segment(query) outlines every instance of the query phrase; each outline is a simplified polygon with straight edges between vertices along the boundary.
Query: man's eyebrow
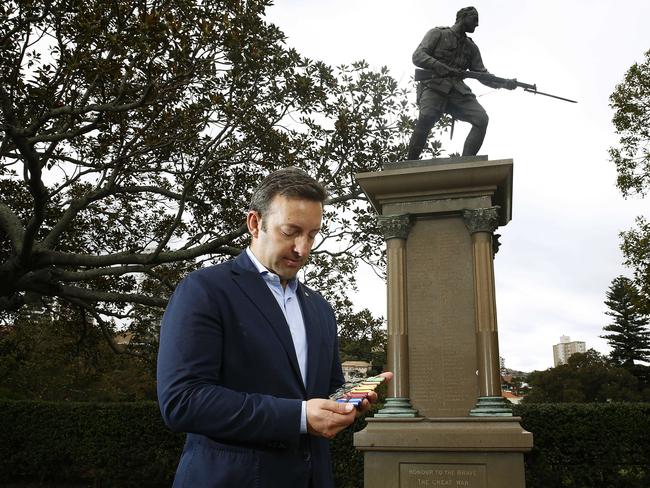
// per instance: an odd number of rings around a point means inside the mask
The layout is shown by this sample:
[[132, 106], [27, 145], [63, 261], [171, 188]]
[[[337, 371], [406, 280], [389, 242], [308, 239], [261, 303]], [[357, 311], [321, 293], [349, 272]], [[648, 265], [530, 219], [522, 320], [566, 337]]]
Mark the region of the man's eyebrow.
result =
[[[290, 223], [285, 223], [281, 225], [284, 227], [288, 227], [292, 229], [302, 229], [302, 227], [298, 225]], [[320, 225], [319, 227], [309, 230], [309, 232], [318, 231], [322, 230]]]

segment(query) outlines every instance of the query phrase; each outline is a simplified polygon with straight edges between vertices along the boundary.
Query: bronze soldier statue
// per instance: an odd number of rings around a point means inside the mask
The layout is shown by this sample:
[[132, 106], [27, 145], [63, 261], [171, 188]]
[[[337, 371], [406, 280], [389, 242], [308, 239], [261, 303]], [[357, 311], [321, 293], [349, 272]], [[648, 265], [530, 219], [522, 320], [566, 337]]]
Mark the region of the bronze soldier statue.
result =
[[[426, 143], [427, 138], [431, 129], [444, 113], [450, 114], [453, 118], [471, 123], [472, 128], [465, 142], [462, 156], [477, 155], [484, 139], [489, 119], [487, 114], [470, 89], [463, 81], [463, 73], [467, 70], [482, 73], [488, 73], [482, 61], [478, 47], [465, 33], [472, 33], [479, 24], [477, 10], [473, 7], [466, 7], [457, 12], [455, 24], [451, 27], [435, 27], [428, 32], [413, 54], [412, 59], [415, 65], [432, 73], [430, 78], [418, 82], [417, 93], [417, 103], [419, 107], [419, 117], [410, 141], [408, 155], [409, 160], [418, 159]], [[493, 88], [515, 89], [518, 85], [516, 80], [504, 79], [500, 81], [481, 79], [482, 83]]]

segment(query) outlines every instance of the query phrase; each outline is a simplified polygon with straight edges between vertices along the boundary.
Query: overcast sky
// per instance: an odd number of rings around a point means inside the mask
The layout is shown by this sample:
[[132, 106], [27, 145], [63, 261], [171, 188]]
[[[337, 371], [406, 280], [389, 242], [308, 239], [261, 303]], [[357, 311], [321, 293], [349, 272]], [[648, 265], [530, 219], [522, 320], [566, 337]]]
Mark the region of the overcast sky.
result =
[[[606, 152], [616, 141], [607, 99], [632, 64], [642, 60], [644, 52], [650, 48], [650, 4], [648, 0], [593, 1], [581, 0], [491, 0], [466, 2], [422, 0], [278, 0], [267, 12], [267, 19], [279, 26], [288, 37], [287, 43], [304, 55], [337, 66], [365, 58], [374, 69], [385, 65], [401, 84], [407, 86], [413, 71], [411, 54], [430, 27], [453, 25], [457, 9], [473, 4], [479, 11], [480, 25], [471, 36], [480, 48], [485, 66], [494, 74], [536, 84], [538, 89], [580, 101], [574, 105], [521, 91], [493, 90], [472, 80], [468, 82], [491, 117], [487, 137], [480, 153], [495, 159], [514, 159], [513, 220], [499, 230], [502, 245], [495, 261], [500, 352], [508, 367], [526, 371], [553, 367], [552, 347], [565, 334], [603, 353], [610, 352], [606, 342], [598, 337], [608, 320], [603, 301], [611, 280], [620, 274], [631, 275], [631, 271], [623, 267], [618, 233], [631, 227], [636, 214], [650, 216], [650, 199], [623, 199], [615, 186], [616, 172]], [[385, 316], [384, 283], [369, 273], [360, 273], [360, 290], [355, 299], [356, 305]], [[459, 152], [470, 126], [458, 122], [453, 141], [443, 140], [443, 147], [448, 153]]]

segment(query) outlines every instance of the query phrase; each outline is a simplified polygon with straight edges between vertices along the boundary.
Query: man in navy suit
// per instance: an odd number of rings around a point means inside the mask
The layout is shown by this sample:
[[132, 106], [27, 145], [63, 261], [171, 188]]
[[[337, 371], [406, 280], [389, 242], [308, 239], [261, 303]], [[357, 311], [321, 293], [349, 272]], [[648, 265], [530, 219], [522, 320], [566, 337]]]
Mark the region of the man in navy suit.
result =
[[[333, 486], [328, 440], [353, 422], [357, 413], [352, 406], [326, 399], [344, 381], [339, 359], [335, 318], [331, 307], [321, 296], [298, 281], [296, 275], [306, 261], [321, 225], [325, 188], [298, 168], [286, 168], [269, 175], [255, 191], [247, 217], [247, 226], [252, 238], [250, 246], [234, 260], [193, 272], [177, 286], [162, 319], [158, 363], [158, 396], [163, 419], [172, 430], [188, 433], [174, 483], [175, 487], [210, 487], [245, 488], [249, 487], [328, 488]], [[365, 400], [358, 411], [366, 411], [370, 404]]]

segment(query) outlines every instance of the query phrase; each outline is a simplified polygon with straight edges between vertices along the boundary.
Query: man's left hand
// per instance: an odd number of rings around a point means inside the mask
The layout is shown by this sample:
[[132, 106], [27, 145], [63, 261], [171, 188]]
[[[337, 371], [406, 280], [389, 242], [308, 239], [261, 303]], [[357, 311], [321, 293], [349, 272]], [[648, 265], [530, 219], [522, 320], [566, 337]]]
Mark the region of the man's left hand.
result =
[[509, 79], [503, 84], [503, 88], [510, 90], [515, 90], [513, 89], [517, 88], [517, 79]]

